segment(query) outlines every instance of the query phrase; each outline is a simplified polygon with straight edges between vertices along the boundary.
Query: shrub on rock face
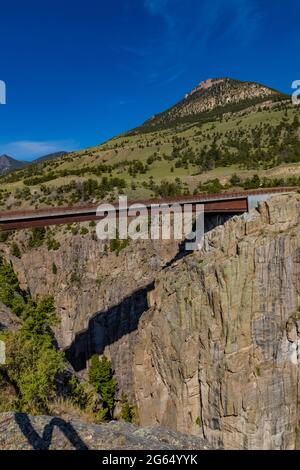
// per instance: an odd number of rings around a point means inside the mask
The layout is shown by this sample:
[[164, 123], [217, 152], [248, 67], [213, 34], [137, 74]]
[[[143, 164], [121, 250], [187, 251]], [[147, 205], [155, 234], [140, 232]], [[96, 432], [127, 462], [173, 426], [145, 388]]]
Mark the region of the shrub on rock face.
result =
[[52, 272], [55, 276], [56, 275], [58, 270], [57, 271], [57, 267], [55, 263], [53, 261], [52, 266]]
[[55, 251], [59, 249], [60, 247], [60, 243], [56, 240], [53, 238], [49, 238], [47, 241], [47, 247], [49, 251], [53, 250]]
[[0, 234], [0, 242], [2, 242], [4, 243], [8, 240], [9, 236], [13, 233], [10, 231], [1, 231]]
[[122, 391], [121, 400], [121, 419], [127, 422], [128, 422], [132, 423], [134, 419], [134, 408], [131, 404], [130, 406], [127, 395], [123, 392]]
[[21, 258], [21, 252], [19, 247], [17, 243], [14, 242], [12, 245], [11, 250], [11, 254], [16, 257], [19, 258]]
[[40, 246], [43, 244], [46, 234], [46, 229], [43, 227], [39, 228], [33, 228], [29, 239], [28, 246], [31, 248], [35, 248]]

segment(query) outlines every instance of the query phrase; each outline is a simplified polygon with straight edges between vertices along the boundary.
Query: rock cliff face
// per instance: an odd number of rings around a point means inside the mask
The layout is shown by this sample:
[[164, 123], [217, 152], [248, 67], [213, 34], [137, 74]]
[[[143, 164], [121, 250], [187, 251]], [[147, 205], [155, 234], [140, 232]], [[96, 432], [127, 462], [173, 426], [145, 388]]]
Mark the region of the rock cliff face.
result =
[[[178, 247], [175, 243], [154, 244], [146, 242], [134, 242], [117, 256], [99, 250], [99, 244], [88, 235], [67, 236], [62, 232], [56, 236], [62, 245], [58, 251], [50, 251], [44, 246], [23, 254], [21, 260], [11, 257], [23, 287], [29, 289], [33, 295], [54, 294], [61, 325], [56, 332], [61, 346], [68, 348], [67, 353], [79, 372], [93, 352], [104, 353], [112, 359], [120, 387], [138, 407], [140, 422], [143, 426], [158, 424], [207, 439], [213, 447], [248, 449], [298, 449], [299, 407], [300, 316], [297, 312], [300, 304], [300, 194], [275, 197], [244, 216], [234, 218], [207, 234], [203, 250], [174, 261]], [[52, 272], [53, 262], [57, 267], [57, 275]]]
[[151, 309], [141, 318], [134, 356], [134, 367], [135, 390], [141, 422], [145, 424], [155, 422], [187, 432], [207, 437], [212, 444], [237, 449], [293, 449], [298, 446], [299, 410], [299, 372], [300, 316], [296, 313], [300, 304], [300, 195], [277, 197], [260, 205], [258, 210], [230, 221], [208, 234], [203, 252], [194, 253], [160, 275], [155, 283], [155, 289], [149, 294]]
[[[72, 235], [61, 230], [55, 233], [55, 238], [61, 245], [57, 251], [48, 251], [46, 244], [38, 248], [27, 249], [25, 230], [17, 233], [17, 241], [23, 252], [21, 259], [10, 255], [10, 247], [6, 244], [2, 244], [1, 248], [12, 263], [19, 280], [21, 288], [29, 291], [33, 297], [53, 294], [60, 323], [55, 331], [60, 348], [66, 349], [67, 356], [77, 372], [84, 374], [88, 361], [93, 353], [106, 354], [113, 361], [120, 390], [126, 390], [131, 400], [135, 400], [131, 368], [134, 339], [140, 317], [147, 308], [147, 291], [153, 287], [153, 281], [160, 271], [178, 253], [178, 242], [145, 242], [139, 241], [131, 244], [119, 254], [105, 250], [103, 244], [90, 235]], [[53, 263], [56, 267], [56, 274], [53, 273]]]

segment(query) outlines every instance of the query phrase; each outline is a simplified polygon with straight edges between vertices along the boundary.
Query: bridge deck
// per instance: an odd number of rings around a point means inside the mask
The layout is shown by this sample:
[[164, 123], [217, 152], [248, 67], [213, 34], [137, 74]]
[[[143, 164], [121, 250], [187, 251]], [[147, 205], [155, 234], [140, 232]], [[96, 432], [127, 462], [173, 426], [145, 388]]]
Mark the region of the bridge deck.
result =
[[[295, 188], [272, 188], [239, 192], [230, 192], [219, 194], [203, 194], [188, 196], [171, 197], [162, 199], [155, 199], [135, 201], [128, 201], [127, 207], [134, 203], [136, 208], [140, 205], [146, 206], [148, 209], [154, 206], [162, 204], [177, 204], [181, 205], [188, 204], [203, 204], [205, 213], [230, 213], [237, 214], [246, 212], [248, 209], [248, 196], [264, 197], [279, 193], [286, 193], [295, 190]], [[43, 208], [34, 210], [14, 211], [10, 211], [0, 212], [0, 230], [12, 230], [24, 228], [35, 227], [86, 221], [91, 220], [100, 220], [96, 213], [97, 209], [100, 203], [94, 204], [67, 207]], [[127, 214], [127, 211], [119, 212], [119, 205], [115, 203], [112, 208], [120, 216]]]

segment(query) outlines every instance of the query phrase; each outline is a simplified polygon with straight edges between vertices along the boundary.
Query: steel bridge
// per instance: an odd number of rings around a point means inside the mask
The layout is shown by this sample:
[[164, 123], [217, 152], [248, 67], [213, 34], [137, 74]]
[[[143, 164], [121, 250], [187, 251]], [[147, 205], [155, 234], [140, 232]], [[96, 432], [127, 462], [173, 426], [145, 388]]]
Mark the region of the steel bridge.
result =
[[[135, 204], [135, 209], [138, 210], [138, 206], [150, 208], [163, 204], [171, 205], [176, 204], [182, 205], [187, 204], [192, 204], [193, 208], [197, 204], [203, 204], [205, 214], [226, 214], [230, 215], [241, 214], [248, 211], [257, 205], [261, 201], [265, 201], [276, 194], [294, 192], [296, 188], [280, 188], [262, 189], [238, 192], [227, 192], [219, 194], [202, 194], [190, 196], [169, 197], [169, 198], [134, 201], [128, 201], [128, 208], [131, 204]], [[34, 210], [10, 211], [6, 211], [0, 212], [0, 230], [14, 230], [63, 224], [70, 224], [76, 222], [98, 220], [102, 217], [97, 216], [97, 209], [100, 203], [95, 204], [50, 208], [42, 208]], [[114, 209], [119, 217], [122, 215], [119, 205], [115, 202]]]

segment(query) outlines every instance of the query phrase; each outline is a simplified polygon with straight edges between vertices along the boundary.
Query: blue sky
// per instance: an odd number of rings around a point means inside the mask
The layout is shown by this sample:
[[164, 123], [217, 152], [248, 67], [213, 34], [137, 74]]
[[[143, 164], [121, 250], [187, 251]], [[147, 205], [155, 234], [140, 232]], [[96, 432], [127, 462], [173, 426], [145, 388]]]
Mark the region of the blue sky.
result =
[[261, 82], [291, 94], [291, 82], [300, 78], [300, 0], [187, 0], [42, 0], [11, 0], [0, 5], [0, 79], [7, 83], [7, 105], [0, 105], [0, 153], [8, 153], [18, 158], [29, 159], [54, 151], [82, 148], [98, 144], [115, 135], [138, 125], [152, 115], [170, 106], [180, 99], [200, 81], [207, 78], [228, 76], [234, 78]]

